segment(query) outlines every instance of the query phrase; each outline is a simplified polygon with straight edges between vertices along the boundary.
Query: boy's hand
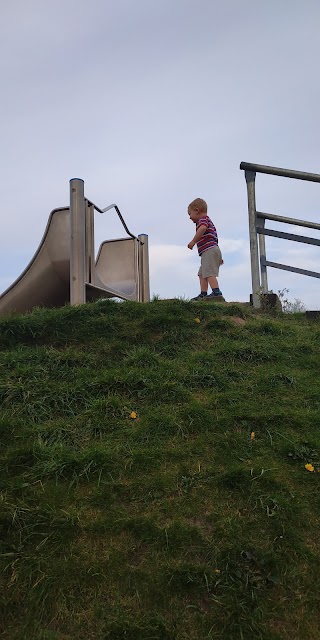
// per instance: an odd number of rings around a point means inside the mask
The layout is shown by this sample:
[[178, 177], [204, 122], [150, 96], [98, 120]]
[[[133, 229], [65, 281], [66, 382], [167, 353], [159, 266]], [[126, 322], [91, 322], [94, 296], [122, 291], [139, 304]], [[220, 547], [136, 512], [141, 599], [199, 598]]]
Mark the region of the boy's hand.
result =
[[192, 250], [194, 247], [195, 243], [193, 240], [189, 242], [187, 246], [188, 246], [188, 248]]

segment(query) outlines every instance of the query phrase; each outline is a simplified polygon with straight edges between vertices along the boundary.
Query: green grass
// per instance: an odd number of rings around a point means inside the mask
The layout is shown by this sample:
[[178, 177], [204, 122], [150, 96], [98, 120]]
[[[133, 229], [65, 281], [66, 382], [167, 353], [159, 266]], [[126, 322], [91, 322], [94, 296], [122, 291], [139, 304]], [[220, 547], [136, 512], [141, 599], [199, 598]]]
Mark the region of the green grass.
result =
[[[181, 300], [148, 304], [105, 302], [56, 310], [38, 310], [26, 315], [0, 319], [0, 638], [12, 640], [320, 640], [320, 564], [319, 560], [320, 490], [320, 388], [319, 379], [320, 325], [301, 314], [276, 315], [254, 312], [248, 305], [191, 303]], [[314, 473], [305, 469], [307, 463], [314, 465]]]

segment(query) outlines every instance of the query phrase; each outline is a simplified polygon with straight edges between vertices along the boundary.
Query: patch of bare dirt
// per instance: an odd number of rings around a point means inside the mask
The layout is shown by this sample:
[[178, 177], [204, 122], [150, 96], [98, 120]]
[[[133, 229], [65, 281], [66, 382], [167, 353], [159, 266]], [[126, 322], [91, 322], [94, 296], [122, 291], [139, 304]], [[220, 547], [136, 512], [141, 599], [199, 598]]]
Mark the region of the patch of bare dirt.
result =
[[230, 316], [229, 319], [235, 324], [239, 326], [242, 326], [246, 324], [246, 320], [240, 317], [234, 316]]

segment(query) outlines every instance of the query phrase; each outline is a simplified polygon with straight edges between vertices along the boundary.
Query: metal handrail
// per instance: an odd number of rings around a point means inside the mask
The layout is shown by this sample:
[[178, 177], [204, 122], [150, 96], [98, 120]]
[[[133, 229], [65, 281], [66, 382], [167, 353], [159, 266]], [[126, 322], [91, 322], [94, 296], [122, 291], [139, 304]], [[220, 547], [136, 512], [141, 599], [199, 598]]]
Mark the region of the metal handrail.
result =
[[141, 242], [135, 235], [130, 232], [117, 205], [116, 204], [112, 204], [108, 206], [103, 209], [99, 208], [96, 204], [89, 200], [88, 199], [88, 204], [94, 207], [94, 209], [100, 213], [104, 213], [109, 210], [113, 208], [115, 209], [122, 224], [128, 235], [134, 239], [139, 240], [137, 241]]
[[[305, 270], [278, 263], [271, 262], [266, 259], [266, 253], [265, 236], [271, 236], [318, 246], [320, 245], [320, 240], [294, 234], [290, 234], [265, 228], [265, 221], [268, 220], [320, 230], [320, 224], [256, 211], [255, 185], [256, 173], [262, 173], [320, 183], [320, 175], [316, 174], [244, 162], [240, 162], [240, 169], [244, 170], [247, 186], [248, 202], [249, 224], [250, 253], [251, 263], [252, 293], [252, 301], [255, 308], [261, 307], [260, 293], [268, 293], [267, 268], [268, 266], [318, 278], [320, 278], [320, 273]], [[261, 271], [261, 282], [260, 279], [260, 269]]]
[[255, 164], [244, 162], [240, 162], [240, 169], [242, 170], [268, 174], [285, 177], [316, 182], [320, 182], [320, 175], [311, 173], [292, 170]]
[[300, 226], [308, 228], [320, 230], [320, 224], [312, 222], [286, 217], [276, 215], [267, 213], [259, 212], [261, 211], [256, 211], [257, 218], [261, 218], [265, 220], [270, 220], [289, 224], [297, 226]]
[[264, 228], [266, 227], [261, 227], [257, 226], [256, 229], [257, 233], [263, 235], [286, 239], [302, 243], [320, 246], [320, 240], [304, 236], [282, 232]]

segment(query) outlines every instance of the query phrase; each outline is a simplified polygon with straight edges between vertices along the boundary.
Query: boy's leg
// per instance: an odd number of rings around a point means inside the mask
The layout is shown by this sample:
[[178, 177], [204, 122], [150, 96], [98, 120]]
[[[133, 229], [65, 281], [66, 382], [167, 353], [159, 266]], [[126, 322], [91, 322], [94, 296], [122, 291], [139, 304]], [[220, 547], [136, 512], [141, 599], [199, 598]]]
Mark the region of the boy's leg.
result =
[[224, 301], [224, 299], [221, 291], [220, 290], [217, 277], [213, 276], [208, 276], [208, 281], [212, 289], [212, 293], [211, 293], [205, 297], [209, 300], [214, 299], [218, 301]]
[[208, 282], [207, 278], [202, 278], [202, 274], [201, 265], [198, 273], [200, 285], [200, 294], [194, 298], [190, 299], [193, 301], [197, 301], [201, 299], [204, 299], [207, 295], [208, 286]]
[[217, 277], [213, 276], [209, 276], [207, 279], [212, 289], [212, 290], [217, 289], [219, 289], [219, 285], [218, 282]]
[[199, 275], [200, 287], [201, 294], [202, 293], [207, 292], [208, 288], [208, 280], [207, 278], [203, 278], [202, 275]]
[[203, 255], [203, 274], [205, 274], [207, 282], [209, 283], [212, 289], [212, 293], [208, 294], [205, 299], [211, 299], [224, 300], [218, 284], [218, 277], [220, 264], [222, 263], [222, 259], [221, 252], [218, 246], [206, 251]]
[[208, 299], [215, 298], [221, 298], [223, 299], [222, 293], [220, 290], [217, 277], [215, 276], [208, 276], [208, 281], [212, 289], [212, 293], [210, 293], [207, 297]]

